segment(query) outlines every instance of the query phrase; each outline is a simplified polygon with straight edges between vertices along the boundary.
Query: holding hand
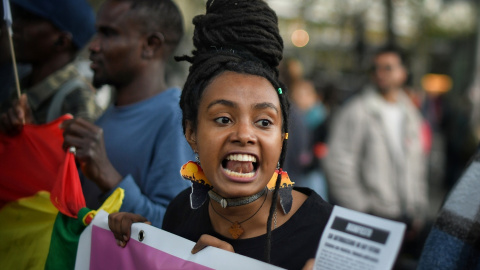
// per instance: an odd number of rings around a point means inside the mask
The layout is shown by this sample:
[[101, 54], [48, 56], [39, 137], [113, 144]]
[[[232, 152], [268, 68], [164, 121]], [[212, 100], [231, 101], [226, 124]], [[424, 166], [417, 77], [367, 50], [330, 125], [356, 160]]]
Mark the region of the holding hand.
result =
[[22, 94], [19, 100], [14, 101], [11, 108], [10, 108], [4, 113], [0, 117], [0, 131], [10, 136], [14, 136], [19, 134], [23, 129], [24, 124], [34, 123], [33, 119], [32, 112], [28, 104], [28, 99], [26, 94]]
[[122, 247], [125, 247], [130, 238], [132, 224], [138, 222], [143, 222], [148, 224], [152, 224], [147, 219], [140, 215], [126, 212], [120, 212], [116, 213], [109, 214], [108, 220], [108, 224], [110, 229], [114, 234], [115, 239], [117, 240], [117, 244]]
[[302, 269], [303, 270], [313, 270], [315, 265], [315, 259], [313, 258], [311, 259], [309, 259], [306, 263]]
[[230, 244], [217, 238], [210, 235], [204, 234], [203, 234], [197, 242], [190, 253], [195, 254], [197, 253], [203, 249], [208, 246], [211, 246], [231, 252], [235, 252], [233, 246]]
[[99, 127], [81, 118], [64, 121], [61, 125], [64, 130], [64, 141], [63, 145], [64, 149], [68, 149], [72, 146], [75, 146], [76, 160], [80, 163], [80, 167], [84, 175], [89, 179], [96, 183], [99, 188], [104, 192], [108, 192], [117, 185], [122, 179], [122, 177], [109, 161], [106, 153], [103, 135], [103, 130]]

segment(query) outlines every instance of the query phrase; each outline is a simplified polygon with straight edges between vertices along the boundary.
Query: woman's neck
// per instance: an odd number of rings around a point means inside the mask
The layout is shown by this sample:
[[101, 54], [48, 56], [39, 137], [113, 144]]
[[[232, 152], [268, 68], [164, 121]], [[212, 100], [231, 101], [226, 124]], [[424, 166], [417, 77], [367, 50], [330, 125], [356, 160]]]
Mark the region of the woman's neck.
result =
[[219, 202], [209, 199], [209, 214], [212, 225], [216, 232], [228, 238], [235, 238], [229, 230], [231, 230], [233, 223], [238, 222], [243, 232], [237, 239], [240, 239], [250, 238], [262, 235], [266, 233], [266, 228], [267, 220], [272, 200], [272, 192], [268, 191], [266, 194], [253, 202], [246, 205], [222, 208]]
[[[263, 197], [250, 204], [234, 207], [222, 208], [220, 204], [212, 200], [209, 200], [209, 216], [214, 230], [218, 233], [228, 238], [233, 238], [229, 230], [232, 226], [232, 222], [239, 222], [244, 221], [244, 222], [240, 224], [244, 232], [238, 239], [248, 239], [266, 234], [267, 222], [272, 201], [273, 193], [272, 191], [268, 191], [265, 201], [262, 206]], [[289, 220], [298, 210], [308, 198], [308, 196], [300, 192], [294, 190], [292, 191], [293, 201], [292, 208], [288, 214], [284, 214], [284, 213], [279, 202], [279, 198], [277, 197], [276, 213], [272, 217], [272, 230], [281, 226]], [[258, 213], [254, 213], [258, 210]], [[248, 219], [247, 221], [243, 220]]]

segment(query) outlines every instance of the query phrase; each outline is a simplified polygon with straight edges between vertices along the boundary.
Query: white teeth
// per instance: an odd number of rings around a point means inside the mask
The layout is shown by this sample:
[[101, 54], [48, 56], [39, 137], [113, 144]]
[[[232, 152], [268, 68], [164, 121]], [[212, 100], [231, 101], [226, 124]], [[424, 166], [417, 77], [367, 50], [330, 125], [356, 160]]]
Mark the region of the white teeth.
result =
[[234, 154], [227, 156], [227, 160], [237, 161], [250, 162], [256, 162], [256, 158], [254, 156], [246, 154]]
[[[232, 154], [227, 156], [226, 160], [245, 162], [257, 162], [255, 156], [246, 154]], [[245, 178], [249, 178], [254, 177], [255, 173], [255, 171], [253, 171], [249, 173], [241, 173], [230, 170], [225, 168], [224, 171], [225, 169], [226, 174], [234, 177]]]
[[229, 170], [230, 169], [224, 169], [227, 175], [229, 175], [235, 177], [250, 178], [254, 176], [255, 172], [245, 173], [241, 173]]

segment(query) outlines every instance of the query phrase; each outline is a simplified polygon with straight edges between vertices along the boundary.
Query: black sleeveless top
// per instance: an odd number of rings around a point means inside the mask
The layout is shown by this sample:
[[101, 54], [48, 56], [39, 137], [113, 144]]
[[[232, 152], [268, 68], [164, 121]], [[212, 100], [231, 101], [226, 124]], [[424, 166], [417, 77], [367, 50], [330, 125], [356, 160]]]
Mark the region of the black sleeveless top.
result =
[[[306, 188], [293, 188], [309, 197], [291, 218], [281, 226], [272, 231], [271, 246], [271, 264], [288, 269], [302, 269], [308, 259], [315, 257], [317, 248], [322, 234], [332, 211], [333, 206], [324, 200], [316, 193], [310, 189]], [[218, 238], [231, 244], [236, 253], [256, 259], [264, 261], [264, 251], [266, 240], [266, 234], [257, 237], [245, 239], [233, 239], [227, 238], [215, 232], [210, 221], [208, 210], [208, 199], [200, 208], [193, 210], [190, 206], [190, 197], [191, 189], [189, 188], [182, 192], [172, 201], [168, 207], [165, 215], [162, 229], [195, 242], [199, 239], [202, 234], [208, 234]]]

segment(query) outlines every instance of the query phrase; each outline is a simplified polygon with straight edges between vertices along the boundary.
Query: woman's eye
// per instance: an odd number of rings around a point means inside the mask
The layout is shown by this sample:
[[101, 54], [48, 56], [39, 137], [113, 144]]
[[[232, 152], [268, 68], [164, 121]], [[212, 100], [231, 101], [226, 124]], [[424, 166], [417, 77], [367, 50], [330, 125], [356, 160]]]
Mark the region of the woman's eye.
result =
[[220, 118], [216, 118], [215, 121], [218, 123], [223, 124], [227, 124], [231, 122], [231, 120], [227, 117], [218, 117]]
[[271, 125], [272, 123], [271, 121], [264, 119], [257, 121], [257, 125], [261, 126], [262, 127], [267, 127]]

